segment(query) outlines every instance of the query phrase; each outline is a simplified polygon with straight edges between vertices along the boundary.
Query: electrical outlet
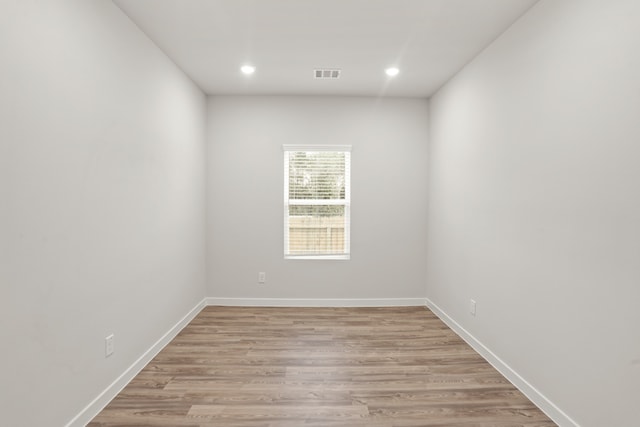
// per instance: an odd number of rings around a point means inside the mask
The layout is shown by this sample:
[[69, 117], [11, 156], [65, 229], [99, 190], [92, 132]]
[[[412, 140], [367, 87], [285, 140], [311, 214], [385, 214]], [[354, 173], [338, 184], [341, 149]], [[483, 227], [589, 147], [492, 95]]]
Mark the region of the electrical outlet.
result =
[[470, 301], [470, 314], [473, 316], [477, 315], [476, 314], [476, 301], [472, 299]]
[[266, 273], [264, 272], [259, 272], [258, 275], [258, 283], [260, 284], [264, 284], [266, 281]]
[[114, 352], [115, 348], [114, 347], [115, 343], [114, 342], [114, 334], [111, 334], [105, 338], [105, 357], [107, 357], [111, 356]]

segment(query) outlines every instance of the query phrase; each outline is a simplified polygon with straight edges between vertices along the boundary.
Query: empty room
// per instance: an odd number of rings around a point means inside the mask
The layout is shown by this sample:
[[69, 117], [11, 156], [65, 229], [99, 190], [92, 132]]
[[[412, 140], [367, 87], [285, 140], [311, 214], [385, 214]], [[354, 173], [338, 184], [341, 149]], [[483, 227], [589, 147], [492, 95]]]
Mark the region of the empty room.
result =
[[0, 425], [10, 427], [307, 427], [490, 427], [639, 427], [640, 420], [640, 0], [0, 0]]

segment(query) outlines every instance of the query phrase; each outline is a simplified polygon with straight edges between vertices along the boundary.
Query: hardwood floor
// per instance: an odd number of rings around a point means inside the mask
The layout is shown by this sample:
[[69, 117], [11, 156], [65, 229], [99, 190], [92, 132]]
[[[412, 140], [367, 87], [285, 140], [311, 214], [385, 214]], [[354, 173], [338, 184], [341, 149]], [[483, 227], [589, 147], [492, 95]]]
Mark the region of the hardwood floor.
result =
[[207, 307], [88, 425], [94, 427], [134, 426], [223, 427], [325, 427], [511, 426], [556, 426], [544, 414], [432, 313], [423, 307], [361, 308], [285, 308]]

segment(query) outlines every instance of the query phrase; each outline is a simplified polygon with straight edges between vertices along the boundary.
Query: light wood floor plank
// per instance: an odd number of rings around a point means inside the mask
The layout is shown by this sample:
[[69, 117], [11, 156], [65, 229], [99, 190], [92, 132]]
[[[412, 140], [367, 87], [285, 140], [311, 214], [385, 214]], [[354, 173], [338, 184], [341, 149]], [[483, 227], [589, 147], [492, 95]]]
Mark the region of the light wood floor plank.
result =
[[547, 427], [556, 425], [432, 313], [423, 307], [343, 308], [291, 308], [207, 307], [88, 425], [94, 427], [140, 427], [144, 426], [207, 427], [450, 427]]

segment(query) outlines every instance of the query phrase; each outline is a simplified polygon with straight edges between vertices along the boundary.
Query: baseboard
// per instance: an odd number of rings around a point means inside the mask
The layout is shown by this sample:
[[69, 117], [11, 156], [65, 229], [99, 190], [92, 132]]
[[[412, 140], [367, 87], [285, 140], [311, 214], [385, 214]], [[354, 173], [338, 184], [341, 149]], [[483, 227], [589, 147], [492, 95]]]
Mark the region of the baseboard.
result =
[[87, 425], [137, 374], [190, 322], [206, 305], [206, 299], [203, 299], [143, 354], [110, 385], [64, 427], [82, 427]]
[[427, 297], [426, 304], [429, 309], [495, 368], [550, 418], [557, 424], [562, 427], [580, 427], [578, 424], [509, 366], [489, 349], [448, 315], [439, 307], [429, 299]]
[[380, 298], [358, 299], [295, 299], [263, 298], [226, 298], [210, 297], [206, 299], [206, 305], [235, 306], [251, 306], [274, 307], [375, 307], [398, 306], [425, 306], [425, 298]]

